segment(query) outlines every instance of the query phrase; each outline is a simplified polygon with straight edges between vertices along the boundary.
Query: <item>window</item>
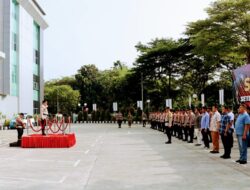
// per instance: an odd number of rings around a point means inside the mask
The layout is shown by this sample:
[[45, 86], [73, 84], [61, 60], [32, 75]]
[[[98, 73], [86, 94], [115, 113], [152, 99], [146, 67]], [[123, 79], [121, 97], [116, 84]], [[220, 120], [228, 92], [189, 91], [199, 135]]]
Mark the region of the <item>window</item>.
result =
[[17, 51], [17, 34], [13, 32], [12, 35], [12, 50]]
[[33, 88], [34, 90], [38, 90], [39, 92], [39, 83], [37, 82], [33, 82]]

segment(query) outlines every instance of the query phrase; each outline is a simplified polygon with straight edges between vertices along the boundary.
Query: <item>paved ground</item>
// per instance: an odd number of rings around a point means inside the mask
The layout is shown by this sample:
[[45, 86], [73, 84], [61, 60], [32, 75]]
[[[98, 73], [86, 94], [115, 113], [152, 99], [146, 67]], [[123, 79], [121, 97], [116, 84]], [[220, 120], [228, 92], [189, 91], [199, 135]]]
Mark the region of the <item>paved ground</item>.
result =
[[237, 147], [234, 147], [233, 156], [232, 160], [221, 160], [218, 155], [212, 155], [202, 148], [176, 140], [170, 145], [165, 145], [166, 136], [160, 132], [134, 125], [131, 129], [124, 126], [119, 130], [115, 124], [83, 124], [79, 125], [74, 125], [73, 130], [77, 136], [77, 145], [69, 149], [32, 149], [8, 148], [8, 142], [14, 141], [16, 137], [16, 131], [0, 131], [0, 190], [24, 189], [37, 190], [63, 189], [80, 190], [118, 190], [122, 189], [133, 190], [158, 190], [162, 189], [167, 190], [177, 189], [194, 190], [198, 189], [239, 190], [250, 190], [250, 163], [243, 166], [232, 162], [238, 158], [238, 152]]

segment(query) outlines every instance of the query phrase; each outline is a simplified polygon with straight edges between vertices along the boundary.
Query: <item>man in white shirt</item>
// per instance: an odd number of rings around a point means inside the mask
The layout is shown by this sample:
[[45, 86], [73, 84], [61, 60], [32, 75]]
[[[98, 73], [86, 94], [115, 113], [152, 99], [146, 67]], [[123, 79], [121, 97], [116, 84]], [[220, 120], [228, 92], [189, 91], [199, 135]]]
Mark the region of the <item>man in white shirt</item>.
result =
[[211, 153], [219, 153], [219, 131], [220, 127], [221, 115], [218, 111], [218, 108], [215, 104], [212, 108], [212, 115], [210, 123], [210, 129], [212, 137], [213, 149], [213, 150], [209, 152]]

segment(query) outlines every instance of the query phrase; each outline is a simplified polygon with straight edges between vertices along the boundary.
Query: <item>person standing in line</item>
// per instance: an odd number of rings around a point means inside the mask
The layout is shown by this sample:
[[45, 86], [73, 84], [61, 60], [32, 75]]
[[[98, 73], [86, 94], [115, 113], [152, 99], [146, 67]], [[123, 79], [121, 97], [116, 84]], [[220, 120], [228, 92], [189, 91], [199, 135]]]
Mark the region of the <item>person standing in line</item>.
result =
[[142, 112], [142, 117], [143, 127], [146, 127], [147, 116], [145, 112]]
[[235, 161], [241, 164], [246, 164], [247, 162], [247, 138], [250, 122], [250, 118], [247, 112], [246, 111], [246, 106], [245, 104], [241, 104], [238, 110], [239, 114], [236, 120], [235, 127], [236, 134], [238, 142], [239, 148], [240, 156], [239, 160]]
[[180, 127], [181, 125], [180, 132], [180, 140], [183, 140], [184, 129], [185, 117], [185, 111], [181, 111], [180, 122]]
[[192, 110], [193, 109], [190, 109], [189, 114], [189, 124], [188, 133], [190, 137], [190, 141], [189, 139], [188, 143], [193, 143], [194, 136], [194, 132], [195, 120], [195, 115]]
[[188, 135], [189, 121], [189, 112], [187, 109], [184, 114], [184, 137], [185, 137], [183, 141], [187, 141], [188, 143]]
[[231, 122], [231, 118], [228, 113], [229, 109], [228, 110], [228, 106], [223, 106], [222, 109], [220, 133], [222, 142], [223, 144], [224, 149], [224, 153], [220, 158], [226, 159], [230, 159], [231, 157], [231, 151], [233, 144], [233, 130], [232, 126], [233, 122]]
[[213, 150], [209, 153], [215, 154], [219, 153], [219, 132], [221, 119], [221, 115], [218, 111], [218, 109], [217, 105], [213, 105], [215, 106], [212, 106], [212, 114], [210, 122], [210, 130], [212, 138], [213, 148]]
[[171, 143], [172, 129], [172, 122], [173, 116], [171, 112], [169, 107], [166, 108], [165, 119], [165, 124], [166, 132], [168, 139], [168, 141], [164, 143], [167, 144], [171, 144], [172, 142]]
[[133, 121], [133, 117], [131, 113], [132, 112], [129, 112], [127, 117], [128, 123], [129, 128], [131, 128], [132, 123]]
[[209, 131], [209, 122], [210, 120], [209, 115], [207, 111], [207, 108], [205, 107], [203, 107], [202, 110], [203, 115], [201, 119], [201, 131], [203, 138], [204, 144], [204, 148], [209, 149], [209, 141], [208, 137], [209, 133], [208, 135]]
[[177, 134], [177, 112], [175, 111], [173, 111], [173, 131], [172, 136], [174, 136], [174, 138]]
[[45, 132], [45, 128], [48, 116], [48, 104], [47, 100], [43, 100], [40, 111], [41, 119], [41, 127], [42, 135], [46, 135]]
[[119, 111], [116, 116], [116, 119], [118, 124], [118, 128], [121, 128], [121, 125], [123, 120], [123, 116], [121, 112]]
[[197, 107], [195, 110], [195, 131], [197, 139], [197, 144], [194, 145], [197, 146], [201, 146], [202, 141], [201, 126], [201, 122], [202, 114], [201, 116], [200, 111]]

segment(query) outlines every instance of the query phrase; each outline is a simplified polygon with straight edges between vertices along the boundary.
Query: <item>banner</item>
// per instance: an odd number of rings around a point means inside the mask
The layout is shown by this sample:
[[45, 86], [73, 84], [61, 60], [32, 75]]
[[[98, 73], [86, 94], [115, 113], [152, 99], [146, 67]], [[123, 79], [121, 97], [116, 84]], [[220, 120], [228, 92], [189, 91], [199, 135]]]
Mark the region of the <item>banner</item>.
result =
[[233, 73], [234, 86], [236, 99], [238, 103], [244, 103], [249, 106], [250, 106], [250, 64], [248, 64], [246, 65], [234, 70]]
[[224, 105], [224, 89], [220, 89], [222, 90], [219, 90], [219, 103], [220, 105]]
[[166, 107], [170, 107], [168, 108], [172, 109], [172, 99], [166, 99]]
[[205, 106], [205, 95], [203, 94], [201, 94], [201, 102], [202, 106]]
[[118, 110], [118, 106], [117, 102], [113, 102], [113, 112], [117, 112]]

